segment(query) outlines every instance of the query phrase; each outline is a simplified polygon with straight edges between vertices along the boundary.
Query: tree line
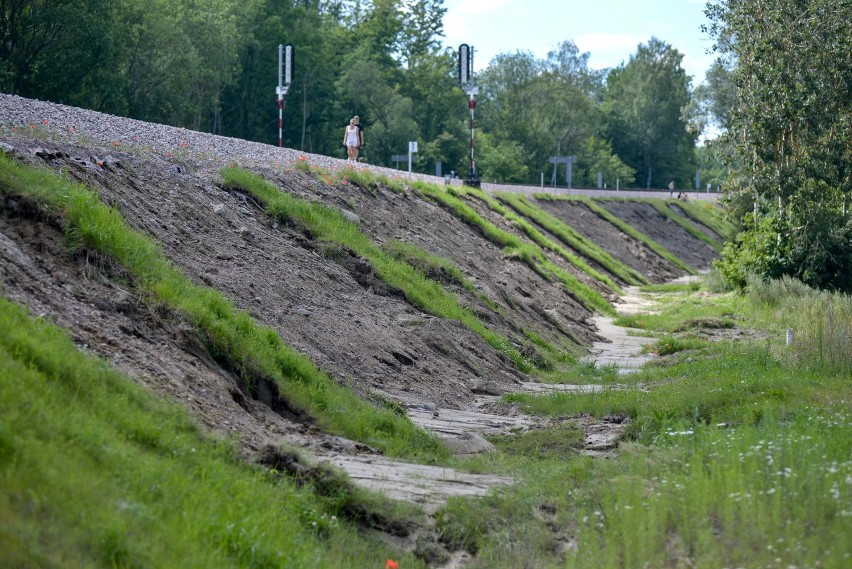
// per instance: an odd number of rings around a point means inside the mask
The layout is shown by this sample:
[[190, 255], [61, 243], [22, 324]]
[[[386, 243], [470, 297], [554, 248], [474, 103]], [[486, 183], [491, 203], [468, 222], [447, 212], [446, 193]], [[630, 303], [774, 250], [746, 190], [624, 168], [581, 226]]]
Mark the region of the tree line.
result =
[[[341, 133], [350, 116], [358, 114], [370, 133], [364, 155], [371, 164], [391, 165], [391, 155], [405, 153], [409, 140], [419, 140], [418, 169], [430, 173], [439, 160], [445, 172], [467, 173], [469, 151], [468, 100], [458, 83], [456, 49], [442, 47], [444, 0], [2, 0], [0, 27], [0, 87], [2, 91], [197, 130], [277, 145], [277, 48], [282, 42], [295, 45], [295, 76], [285, 101], [283, 142], [290, 148], [342, 157]], [[477, 77], [477, 170], [490, 181], [538, 183], [543, 172], [551, 181], [554, 167], [546, 159], [556, 154], [577, 156], [573, 184], [595, 185], [599, 171], [608, 185], [663, 187], [673, 178], [685, 186], [696, 171], [695, 133], [680, 113], [691, 97], [689, 78], [680, 66], [682, 55], [657, 39], [639, 47], [631, 61], [607, 73], [590, 69], [585, 55], [569, 40], [541, 61], [525, 51], [500, 55]], [[564, 165], [555, 182], [565, 185]]]
[[[681, 66], [682, 54], [659, 38], [652, 38], [619, 67], [601, 71], [588, 67], [589, 56], [567, 40], [542, 59], [523, 51], [499, 54], [477, 75], [476, 168], [484, 180], [538, 184], [541, 178], [565, 186], [564, 164], [556, 173], [550, 156], [575, 156], [573, 184], [595, 186], [599, 172], [607, 186], [663, 188], [673, 179], [679, 188], [690, 188], [696, 169], [702, 170], [702, 182], [724, 183], [733, 216], [742, 222], [743, 232], [727, 247], [719, 267], [729, 280], [742, 287], [753, 274], [767, 279], [790, 274], [814, 286], [852, 290], [852, 185], [850, 181], [852, 110], [852, 0], [778, 0], [772, 3], [743, 0], [709, 0], [707, 33], [716, 40], [718, 59], [701, 85], [694, 86]], [[294, 81], [285, 101], [284, 145], [306, 151], [344, 158], [341, 134], [350, 116], [359, 115], [368, 132], [364, 155], [370, 163], [391, 166], [391, 155], [405, 153], [410, 139], [419, 141], [416, 169], [432, 173], [436, 161], [464, 176], [469, 168], [468, 98], [458, 83], [456, 50], [442, 47], [444, 0], [0, 0], [0, 91], [249, 140], [277, 144], [277, 46], [291, 42], [297, 51]], [[710, 144], [696, 147], [697, 137], [709, 121], [723, 134]]]

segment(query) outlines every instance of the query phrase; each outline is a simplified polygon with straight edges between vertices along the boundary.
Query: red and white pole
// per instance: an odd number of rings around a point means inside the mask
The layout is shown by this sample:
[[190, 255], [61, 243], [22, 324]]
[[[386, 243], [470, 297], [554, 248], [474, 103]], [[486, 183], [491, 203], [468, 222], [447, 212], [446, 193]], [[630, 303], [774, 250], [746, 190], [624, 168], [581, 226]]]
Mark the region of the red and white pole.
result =
[[279, 112], [278, 127], [279, 141], [278, 145], [280, 149], [283, 144], [283, 95], [279, 94], [278, 101], [278, 108]]
[[469, 179], [476, 179], [474, 155], [474, 114], [475, 104], [474, 95], [471, 91], [469, 105], [470, 111], [470, 158]]

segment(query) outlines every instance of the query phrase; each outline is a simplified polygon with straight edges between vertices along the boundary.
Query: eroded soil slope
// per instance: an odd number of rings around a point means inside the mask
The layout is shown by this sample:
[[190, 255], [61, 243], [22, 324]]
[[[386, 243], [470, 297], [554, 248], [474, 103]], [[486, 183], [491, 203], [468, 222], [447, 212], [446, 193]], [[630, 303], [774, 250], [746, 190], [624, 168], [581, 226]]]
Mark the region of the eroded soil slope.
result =
[[[311, 358], [317, 365], [367, 399], [396, 401], [412, 408], [472, 409], [476, 393], [500, 394], [527, 380], [507, 358], [462, 324], [426, 314], [378, 279], [368, 261], [316, 239], [303, 229], [276, 221], [254, 199], [222, 184], [218, 170], [236, 161], [262, 175], [287, 193], [355, 213], [362, 231], [380, 244], [393, 238], [410, 243], [456, 263], [487, 302], [440, 275], [435, 276], [494, 331], [505, 336], [534, 362], [538, 348], [526, 337], [529, 332], [556, 346], [586, 348], [597, 338], [591, 315], [562, 285], [546, 279], [487, 240], [480, 231], [408, 187], [404, 193], [328, 183], [290, 166], [295, 153], [270, 147], [40, 103], [2, 96], [0, 102], [0, 148], [22, 162], [63, 172], [98, 192], [102, 201], [115, 207], [130, 226], [157, 241], [170, 261], [196, 283], [218, 289], [258, 321], [277, 330], [283, 340]], [[278, 399], [271, 385], [254, 399], [241, 391], [238, 379], [211, 360], [193, 328], [140, 293], [130, 276], [90, 252], [73, 252], [64, 235], [61, 220], [46, 214], [37, 205], [0, 187], [0, 292], [67, 329], [81, 347], [96, 353], [165, 396], [180, 401], [214, 431], [236, 436], [247, 451], [283, 438], [301, 446], [346, 448], [358, 446], [320, 434]], [[659, 282], [680, 273], [613, 228], [589, 221], [597, 233], [592, 238], [618, 258]], [[471, 203], [485, 218], [522, 237], [517, 229], [479, 203]], [[342, 161], [308, 155], [305, 159], [329, 167]], [[166, 149], [204, 148], [202, 153]]]
[[[628, 235], [587, 207], [582, 202], [571, 200], [533, 200], [536, 206], [565, 222], [578, 232], [592, 241], [609, 253], [612, 257], [645, 275], [653, 283], [665, 282], [683, 274], [681, 270], [649, 248], [646, 244]], [[641, 205], [635, 202], [627, 202], [630, 207]], [[689, 240], [695, 240], [690, 235]]]
[[627, 202], [620, 200], [601, 200], [601, 205], [618, 217], [650, 237], [692, 267], [699, 269], [708, 269], [712, 260], [718, 257], [718, 253], [706, 243], [693, 237], [683, 228], [657, 211], [652, 205], [639, 202]]

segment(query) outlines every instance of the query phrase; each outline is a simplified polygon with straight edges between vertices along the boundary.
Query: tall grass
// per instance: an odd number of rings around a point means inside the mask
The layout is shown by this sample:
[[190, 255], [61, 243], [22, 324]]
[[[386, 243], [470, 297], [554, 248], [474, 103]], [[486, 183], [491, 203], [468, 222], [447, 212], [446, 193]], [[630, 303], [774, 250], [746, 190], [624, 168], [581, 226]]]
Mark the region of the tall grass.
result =
[[599, 475], [610, 482], [605, 486], [593, 483], [578, 496], [576, 547], [567, 557], [567, 567], [810, 567], [848, 567], [852, 547], [848, 539], [852, 513], [852, 498], [848, 481], [852, 473], [852, 423], [848, 407], [805, 408], [784, 422], [768, 414], [760, 424], [728, 430], [700, 426], [663, 435], [656, 453], [634, 448], [619, 464], [603, 464]]
[[183, 314], [198, 330], [212, 357], [240, 374], [248, 391], [253, 391], [256, 376], [268, 377], [278, 385], [282, 397], [296, 409], [304, 410], [324, 429], [380, 448], [391, 455], [417, 457], [429, 460], [448, 456], [439, 441], [391, 410], [379, 409], [356, 396], [351, 390], [336, 383], [310, 360], [282, 341], [275, 330], [255, 322], [247, 312], [237, 310], [231, 301], [215, 290], [197, 286], [171, 265], [151, 239], [127, 227], [117, 210], [101, 203], [97, 195], [84, 187], [50, 171], [22, 166], [0, 155], [0, 192], [12, 191], [35, 198], [67, 220], [69, 233], [78, 245], [92, 248], [116, 261], [134, 275], [142, 287], [156, 299]]
[[[560, 567], [644, 568], [649, 567], [832, 567], [847, 567], [852, 551], [848, 540], [852, 503], [848, 480], [852, 476], [850, 415], [848, 404], [826, 408], [803, 406], [783, 421], [770, 413], [758, 424], [727, 428], [701, 424], [662, 432], [652, 446], [622, 445], [620, 456], [612, 460], [581, 459], [570, 449], [553, 448], [557, 455], [519, 461], [502, 453], [479, 459], [483, 467], [505, 470], [523, 480], [505, 493], [479, 500], [454, 500], [438, 515], [438, 526], [447, 542], [478, 552], [471, 569], [489, 568]], [[540, 443], [533, 439], [529, 449], [505, 449], [533, 456]]]
[[[0, 550], [0, 564], [4, 567], [180, 567], [184, 568], [382, 567], [386, 558], [399, 556], [388, 546], [364, 536], [342, 516], [352, 495], [321, 496], [310, 485], [299, 488], [280, 475], [239, 462], [231, 445], [206, 438], [180, 407], [158, 400], [100, 360], [79, 352], [65, 332], [0, 297]], [[417, 567], [423, 564], [404, 553], [405, 566]]]
[[755, 305], [760, 318], [769, 326], [793, 329], [793, 343], [791, 348], [797, 367], [819, 369], [852, 377], [852, 297], [846, 294], [815, 290], [796, 279], [785, 276], [779, 279], [765, 281], [755, 277], [750, 280], [747, 290], [747, 296]]
[[507, 338], [489, 329], [470, 311], [461, 306], [456, 296], [444, 290], [438, 282], [427, 278], [406, 262], [398, 260], [378, 247], [338, 210], [324, 205], [299, 199], [279, 189], [259, 175], [239, 168], [226, 168], [221, 171], [225, 183], [245, 190], [263, 203], [270, 214], [283, 221], [291, 220], [303, 225], [318, 239], [337, 244], [346, 248], [369, 261], [382, 281], [402, 292], [410, 303], [434, 315], [459, 321], [485, 340], [488, 344], [506, 355], [521, 371], [532, 371], [532, 365]]
[[[477, 468], [510, 474], [521, 481], [503, 494], [478, 501], [455, 500], [439, 513], [438, 524], [445, 540], [477, 550], [473, 567], [564, 567], [640, 568], [649, 567], [847, 567], [852, 557], [852, 546], [847, 537], [852, 526], [852, 379], [843, 369], [800, 365], [778, 353], [777, 338], [754, 341], [709, 342], [686, 358], [643, 369], [597, 393], [565, 393], [549, 395], [512, 395], [504, 398], [522, 410], [551, 417], [632, 417], [627, 438], [635, 441], [621, 444], [618, 457], [607, 461], [582, 459], [567, 446], [547, 446], [548, 456], [538, 450], [546, 436], [519, 437], [510, 445], [497, 441], [506, 452], [476, 459]], [[717, 319], [721, 309], [736, 314], [740, 325], [789, 324], [790, 319], [778, 320], [777, 310], [798, 320], [794, 304], [816, 302], [822, 295], [791, 281], [753, 289], [757, 300], [730, 294], [715, 297], [709, 310], [701, 311], [709, 296], [692, 290], [667, 291], [662, 315], [638, 315], [654, 330], [677, 329], [692, 321]], [[516, 460], [518, 453], [539, 459]]]

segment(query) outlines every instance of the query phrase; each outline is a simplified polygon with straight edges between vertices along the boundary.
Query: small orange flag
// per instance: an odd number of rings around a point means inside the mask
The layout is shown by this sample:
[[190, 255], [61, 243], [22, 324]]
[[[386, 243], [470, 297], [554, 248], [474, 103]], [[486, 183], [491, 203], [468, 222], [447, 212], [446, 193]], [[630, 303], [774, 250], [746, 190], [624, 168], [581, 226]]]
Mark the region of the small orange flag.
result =
[[399, 569], [399, 566], [397, 562], [391, 559], [387, 559], [386, 564], [386, 569]]

